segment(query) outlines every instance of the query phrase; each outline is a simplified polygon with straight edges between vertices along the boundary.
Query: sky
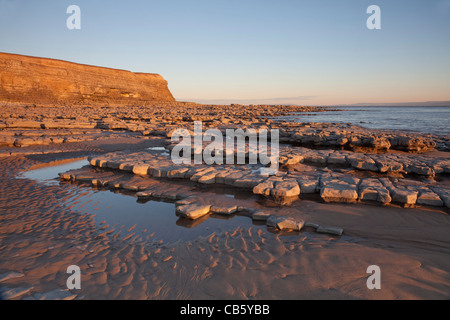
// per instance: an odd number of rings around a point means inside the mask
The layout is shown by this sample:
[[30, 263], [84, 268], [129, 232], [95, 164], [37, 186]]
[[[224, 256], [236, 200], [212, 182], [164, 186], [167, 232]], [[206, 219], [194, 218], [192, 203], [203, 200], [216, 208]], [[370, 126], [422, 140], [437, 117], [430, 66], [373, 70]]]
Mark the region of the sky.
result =
[[[362, 103], [388, 103], [450, 100], [450, 0], [307, 0], [162, 0], [158, 1], [146, 0], [113, 1], [101, 0], [0, 0], [0, 52], [52, 58], [137, 72], [159, 73], [168, 81], [170, 90], [177, 100], [205, 103], [331, 105]], [[81, 11], [81, 30], [68, 30], [66, 22], [70, 15], [66, 12], [69, 5], [78, 5]], [[366, 13], [369, 5], [379, 5], [381, 12], [381, 29], [369, 30], [366, 23], [371, 14]]]

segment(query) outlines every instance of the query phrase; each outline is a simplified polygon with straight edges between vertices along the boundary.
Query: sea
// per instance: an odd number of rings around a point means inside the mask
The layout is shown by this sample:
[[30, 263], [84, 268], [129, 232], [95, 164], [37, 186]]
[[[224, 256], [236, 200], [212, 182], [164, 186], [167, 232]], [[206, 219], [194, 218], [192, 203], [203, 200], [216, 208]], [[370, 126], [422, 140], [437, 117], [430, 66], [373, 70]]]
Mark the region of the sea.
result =
[[[289, 120], [300, 122], [342, 123], [349, 123], [372, 129], [387, 129], [418, 132], [440, 135], [450, 135], [450, 107], [403, 107], [369, 106], [363, 107], [349, 106], [343, 107], [330, 107], [330, 111], [322, 112], [299, 113], [288, 117]], [[333, 111], [333, 109], [339, 109], [339, 111]]]

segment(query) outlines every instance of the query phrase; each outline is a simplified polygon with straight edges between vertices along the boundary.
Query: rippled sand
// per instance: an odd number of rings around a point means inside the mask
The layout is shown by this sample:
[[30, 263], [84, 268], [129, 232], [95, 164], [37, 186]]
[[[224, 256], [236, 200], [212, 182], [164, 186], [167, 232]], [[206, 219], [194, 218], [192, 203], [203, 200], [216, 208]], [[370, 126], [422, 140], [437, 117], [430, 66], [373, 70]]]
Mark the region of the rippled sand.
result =
[[[255, 226], [242, 227], [190, 241], [171, 243], [151, 242], [129, 229], [128, 236], [120, 237], [105, 226], [98, 225], [91, 214], [81, 213], [63, 205], [65, 200], [73, 197], [72, 190], [75, 186], [68, 183], [49, 185], [15, 177], [23, 170], [64, 158], [75, 158], [108, 151], [161, 145], [158, 139], [143, 141], [124, 140], [81, 142], [65, 153], [57, 146], [46, 146], [41, 148], [57, 154], [19, 156], [0, 159], [0, 276], [13, 271], [22, 275], [0, 282], [3, 291], [14, 288], [23, 290], [11, 298], [38, 298], [39, 294], [66, 289], [67, 269], [69, 265], [80, 265], [82, 277], [82, 289], [71, 291], [74, 299], [448, 299], [450, 292], [450, 237], [448, 232], [450, 225], [447, 208], [407, 209], [392, 205], [386, 207], [363, 205], [327, 204], [311, 200], [303, 200], [287, 207], [266, 207], [267, 211], [274, 215], [293, 216], [325, 225], [343, 227], [345, 232], [342, 238], [315, 233], [307, 228], [294, 236], [288, 236]], [[381, 269], [381, 290], [369, 290], [366, 285], [368, 275], [366, 271], [369, 265], [378, 265]], [[157, 230], [148, 230], [149, 234]]]

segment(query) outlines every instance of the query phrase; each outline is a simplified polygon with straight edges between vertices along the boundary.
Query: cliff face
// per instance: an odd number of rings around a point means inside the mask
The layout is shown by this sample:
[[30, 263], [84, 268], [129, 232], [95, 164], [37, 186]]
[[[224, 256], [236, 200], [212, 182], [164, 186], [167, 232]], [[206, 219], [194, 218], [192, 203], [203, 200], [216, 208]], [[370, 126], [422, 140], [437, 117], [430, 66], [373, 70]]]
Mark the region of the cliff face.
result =
[[53, 59], [32, 57], [5, 53], [0, 53], [0, 101], [35, 103], [60, 103], [83, 104], [99, 103], [118, 104], [128, 104], [157, 101], [175, 101], [164, 78], [157, 74], [137, 73], [121, 70], [85, 65]]

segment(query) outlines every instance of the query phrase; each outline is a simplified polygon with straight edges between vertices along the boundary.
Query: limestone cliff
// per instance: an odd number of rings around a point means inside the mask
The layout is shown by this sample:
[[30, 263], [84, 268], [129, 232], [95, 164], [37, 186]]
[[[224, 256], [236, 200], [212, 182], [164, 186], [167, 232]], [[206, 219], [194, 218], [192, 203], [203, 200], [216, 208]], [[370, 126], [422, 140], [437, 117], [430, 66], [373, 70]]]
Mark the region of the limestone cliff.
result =
[[59, 103], [82, 104], [102, 103], [113, 104], [128, 104], [158, 101], [175, 101], [164, 78], [158, 74], [140, 73], [135, 73], [128, 71], [80, 64], [58, 60], [4, 53], [0, 53], [0, 101], [34, 103]]

